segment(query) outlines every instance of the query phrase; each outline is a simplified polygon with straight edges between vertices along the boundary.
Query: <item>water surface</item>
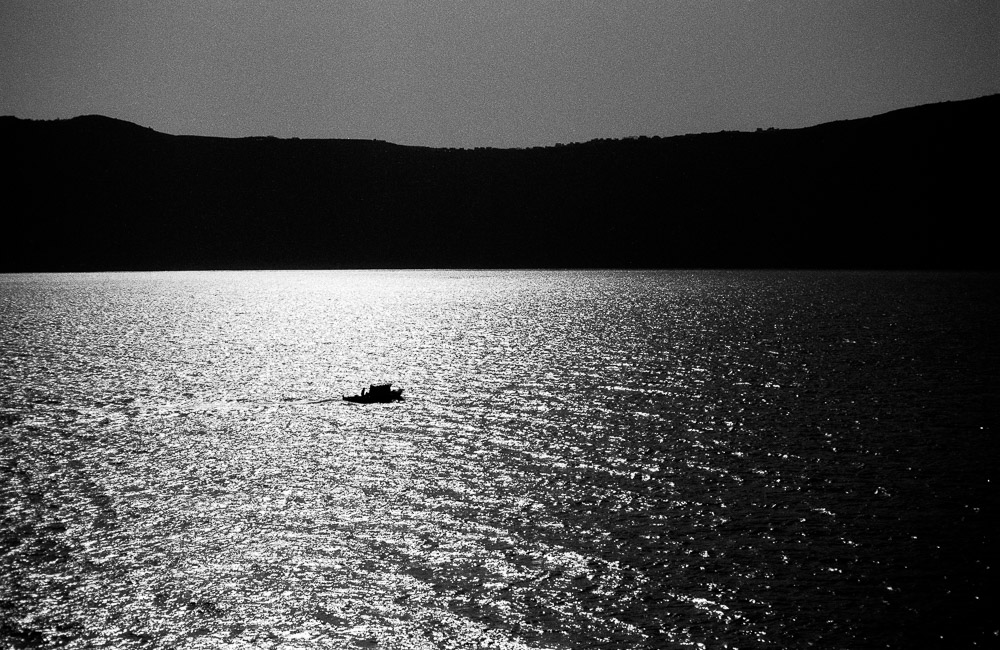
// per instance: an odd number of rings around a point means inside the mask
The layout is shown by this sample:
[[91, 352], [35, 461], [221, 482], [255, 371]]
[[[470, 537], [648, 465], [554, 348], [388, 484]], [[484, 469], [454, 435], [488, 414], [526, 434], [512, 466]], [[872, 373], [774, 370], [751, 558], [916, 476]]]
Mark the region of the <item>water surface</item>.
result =
[[[996, 640], [997, 618], [985, 605], [995, 578], [997, 499], [992, 469], [997, 457], [998, 277], [972, 274], [769, 272], [386, 271], [31, 275], [0, 275], [0, 639], [16, 647], [385, 648], [834, 648], [974, 645]], [[404, 403], [354, 406], [338, 398], [379, 380], [406, 388]]]

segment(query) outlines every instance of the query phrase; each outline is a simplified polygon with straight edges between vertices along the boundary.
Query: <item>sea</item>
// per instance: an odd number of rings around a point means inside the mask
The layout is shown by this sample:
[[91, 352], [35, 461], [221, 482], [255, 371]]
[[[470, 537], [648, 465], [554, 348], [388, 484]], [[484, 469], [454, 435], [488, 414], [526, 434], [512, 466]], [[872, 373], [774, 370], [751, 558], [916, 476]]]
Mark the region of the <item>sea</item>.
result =
[[[390, 270], [0, 275], [0, 648], [388, 649], [907, 648], [998, 647], [1000, 618], [989, 604], [996, 597], [1000, 386], [1000, 276], [991, 273], [838, 271]], [[402, 402], [365, 405], [341, 399], [385, 381], [404, 389]]]

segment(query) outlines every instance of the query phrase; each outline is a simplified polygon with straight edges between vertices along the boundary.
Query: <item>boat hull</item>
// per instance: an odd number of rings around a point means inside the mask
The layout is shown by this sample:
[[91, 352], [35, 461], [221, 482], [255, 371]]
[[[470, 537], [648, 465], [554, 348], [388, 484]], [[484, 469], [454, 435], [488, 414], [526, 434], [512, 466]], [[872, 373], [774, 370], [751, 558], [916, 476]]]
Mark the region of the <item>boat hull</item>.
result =
[[374, 395], [369, 393], [365, 395], [343, 396], [342, 400], [354, 403], [366, 404], [375, 403], [388, 403], [402, 400], [402, 389], [392, 391], [388, 394], [384, 395]]

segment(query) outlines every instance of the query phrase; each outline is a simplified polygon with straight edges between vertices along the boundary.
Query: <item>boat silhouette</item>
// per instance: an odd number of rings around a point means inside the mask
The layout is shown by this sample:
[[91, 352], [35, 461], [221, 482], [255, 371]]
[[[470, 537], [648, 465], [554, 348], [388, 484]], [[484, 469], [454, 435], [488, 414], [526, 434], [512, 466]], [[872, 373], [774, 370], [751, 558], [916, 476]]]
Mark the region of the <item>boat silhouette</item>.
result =
[[366, 389], [362, 389], [361, 394], [350, 396], [343, 396], [344, 401], [356, 403], [385, 403], [402, 400], [402, 395], [403, 389], [392, 389], [390, 382], [385, 384], [372, 384]]

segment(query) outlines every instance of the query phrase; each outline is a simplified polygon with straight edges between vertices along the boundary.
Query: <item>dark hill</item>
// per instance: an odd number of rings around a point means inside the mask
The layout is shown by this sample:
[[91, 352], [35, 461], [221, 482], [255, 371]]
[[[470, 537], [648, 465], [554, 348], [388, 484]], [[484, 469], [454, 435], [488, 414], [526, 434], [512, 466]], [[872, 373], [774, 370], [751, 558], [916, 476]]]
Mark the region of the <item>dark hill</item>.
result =
[[59, 270], [413, 267], [996, 268], [987, 221], [992, 211], [1000, 95], [901, 110], [870, 118], [797, 129], [598, 141], [542, 148], [455, 150], [407, 147], [372, 141], [257, 138], [231, 139], [165, 135], [140, 126], [95, 115], [60, 121], [0, 120], [7, 159], [6, 247], [0, 271]]

